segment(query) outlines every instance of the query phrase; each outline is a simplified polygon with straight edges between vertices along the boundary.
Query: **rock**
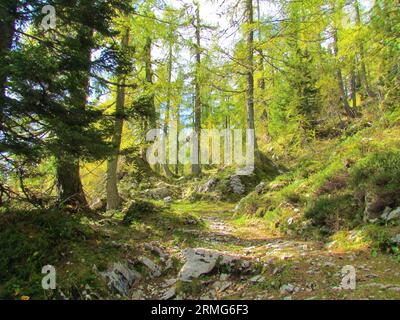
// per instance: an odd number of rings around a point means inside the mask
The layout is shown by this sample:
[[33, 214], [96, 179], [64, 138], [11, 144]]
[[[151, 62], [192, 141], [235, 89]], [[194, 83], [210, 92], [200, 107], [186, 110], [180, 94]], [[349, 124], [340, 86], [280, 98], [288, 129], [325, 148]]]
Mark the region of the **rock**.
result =
[[[376, 195], [376, 194], [368, 192], [365, 197], [365, 201], [364, 220], [366, 222], [374, 222], [378, 220], [382, 215], [382, 211], [383, 212], [388, 215], [386, 207], [387, 208], [391, 201], [388, 197]], [[400, 212], [399, 214], [400, 217]], [[400, 211], [400, 207], [399, 210]]]
[[141, 275], [135, 270], [129, 268], [121, 263], [114, 263], [111, 269], [108, 271], [100, 273], [107, 281], [107, 285], [109, 289], [124, 296], [127, 296], [131, 287], [133, 286], [135, 282], [141, 279]]
[[214, 177], [213, 177], [207, 181], [204, 185], [199, 188], [199, 192], [210, 192], [214, 191], [215, 187], [216, 187], [219, 180], [218, 178]]
[[399, 245], [400, 243], [400, 234], [398, 234], [392, 238], [391, 237], [391, 241]]
[[145, 196], [158, 200], [164, 199], [173, 195], [173, 192], [170, 187], [161, 187], [153, 189], [148, 189], [144, 191]]
[[173, 200], [171, 196], [167, 196], [169, 197], [165, 197], [163, 200], [165, 204], [169, 204], [173, 202]]
[[231, 188], [234, 193], [240, 195], [244, 194], [245, 190], [245, 186], [243, 185], [239, 176], [235, 175], [234, 175], [230, 177], [229, 184]]
[[150, 272], [150, 277], [152, 277], [152, 278], [161, 276], [162, 272], [161, 268], [151, 260], [148, 258], [144, 256], [142, 257], [140, 257], [136, 260], [139, 262], [147, 268]]
[[282, 294], [290, 294], [294, 292], [295, 290], [295, 286], [291, 284], [285, 284], [287, 285], [282, 285], [280, 288], [281, 295]]
[[233, 255], [209, 249], [195, 248], [197, 249], [190, 248], [183, 250], [183, 256], [185, 257], [186, 261], [179, 274], [179, 280], [187, 282], [193, 280], [203, 275], [211, 273], [218, 266], [222, 266], [237, 271], [248, 271], [250, 267], [250, 262], [244, 259], [240, 256]]
[[213, 288], [220, 292], [222, 292], [228, 289], [232, 284], [231, 282], [227, 281], [218, 281], [213, 284]]
[[266, 186], [265, 182], [262, 182], [256, 186], [255, 191], [258, 195], [262, 194], [262, 192], [263, 194], [266, 188]]
[[250, 282], [255, 283], [261, 283], [265, 281], [265, 277], [264, 277], [260, 275], [257, 275], [249, 279]]
[[161, 297], [161, 300], [168, 300], [173, 299], [176, 295], [176, 288], [174, 287], [172, 287], [166, 291]]
[[397, 209], [392, 210], [388, 207], [387, 206], [384, 212], [381, 217], [383, 219], [386, 221], [390, 221], [395, 219], [399, 219], [400, 217], [400, 207], [396, 208]]
[[167, 288], [165, 287], [169, 287], [175, 284], [176, 284], [177, 280], [178, 279], [168, 279], [164, 281], [162, 285], [162, 287]]

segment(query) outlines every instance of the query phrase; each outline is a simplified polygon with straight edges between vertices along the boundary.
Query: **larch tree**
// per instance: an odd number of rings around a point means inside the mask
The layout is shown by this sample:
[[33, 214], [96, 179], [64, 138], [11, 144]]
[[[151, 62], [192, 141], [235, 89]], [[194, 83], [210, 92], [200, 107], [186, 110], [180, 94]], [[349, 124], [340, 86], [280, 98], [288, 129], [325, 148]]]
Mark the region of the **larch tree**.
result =
[[[117, 174], [118, 164], [122, 135], [125, 113], [125, 75], [123, 71], [121, 71], [122, 74], [118, 76], [117, 85], [116, 104], [114, 126], [114, 130], [112, 139], [113, 155], [108, 159], [107, 166], [107, 181], [106, 185], [107, 199], [107, 210], [116, 210], [120, 208], [121, 200], [118, 190], [118, 178]], [[130, 33], [129, 27], [127, 27], [122, 37], [121, 44], [121, 48], [124, 52], [129, 45]]]

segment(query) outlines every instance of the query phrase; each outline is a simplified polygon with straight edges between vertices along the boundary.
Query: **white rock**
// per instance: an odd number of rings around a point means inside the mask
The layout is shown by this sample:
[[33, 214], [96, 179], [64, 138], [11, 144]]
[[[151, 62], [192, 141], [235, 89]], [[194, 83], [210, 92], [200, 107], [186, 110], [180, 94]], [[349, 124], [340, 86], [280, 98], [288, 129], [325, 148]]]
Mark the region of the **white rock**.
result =
[[141, 275], [135, 270], [130, 269], [121, 263], [114, 263], [111, 269], [108, 271], [100, 273], [107, 281], [107, 285], [109, 289], [124, 296], [128, 295], [129, 290], [132, 286], [137, 280], [141, 279]]
[[239, 176], [235, 175], [230, 177], [230, 186], [235, 194], [240, 194], [238, 195], [244, 194], [245, 190], [245, 187], [242, 183]]
[[385, 220], [389, 221], [400, 218], [400, 207], [398, 207], [398, 208], [390, 212], [387, 216]]
[[138, 258], [138, 261], [144, 265], [150, 272], [151, 277], [158, 277], [162, 274], [161, 269], [160, 267], [147, 257], [143, 256]]
[[250, 268], [250, 263], [247, 261], [242, 259], [242, 257], [218, 251], [208, 249], [198, 248], [194, 249], [192, 248], [184, 249], [182, 253], [186, 260], [186, 262], [182, 268], [179, 274], [179, 280], [188, 282], [205, 274], [208, 274], [213, 271], [217, 264], [217, 261], [220, 266], [234, 267], [243, 270]]
[[168, 204], [173, 202], [173, 200], [171, 196], [167, 196], [169, 197], [166, 197], [163, 199], [164, 203]]
[[161, 300], [169, 300], [175, 297], [176, 295], [176, 288], [174, 287], [172, 287], [166, 291], [161, 297]]
[[257, 275], [251, 278], [250, 279], [249, 281], [253, 283], [260, 283], [265, 281], [265, 277], [264, 277], [260, 275]]
[[280, 287], [280, 291], [282, 294], [293, 293], [295, 289], [295, 286], [291, 284], [285, 284], [287, 285], [283, 285]]

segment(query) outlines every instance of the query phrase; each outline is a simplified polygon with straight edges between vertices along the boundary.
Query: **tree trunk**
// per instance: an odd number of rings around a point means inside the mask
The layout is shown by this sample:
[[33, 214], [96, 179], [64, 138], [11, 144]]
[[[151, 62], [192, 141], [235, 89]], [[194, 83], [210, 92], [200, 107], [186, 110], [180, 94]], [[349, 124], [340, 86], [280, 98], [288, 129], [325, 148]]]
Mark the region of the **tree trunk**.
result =
[[[247, 49], [247, 105], [247, 129], [255, 130], [254, 109], [254, 42], [253, 19], [253, 5], [252, 0], [246, 0], [246, 8], [245, 13], [247, 25], [248, 30], [246, 35]], [[254, 150], [257, 151], [257, 144], [256, 137], [254, 131]]]
[[88, 206], [87, 202], [80, 177], [80, 172], [79, 159], [73, 158], [66, 155], [62, 155], [57, 161], [57, 179], [58, 199], [61, 204], [71, 206], [75, 209], [87, 208]]
[[351, 89], [352, 107], [352, 112], [355, 114], [353, 115], [357, 115], [358, 111], [357, 108], [357, 104], [356, 85], [356, 76], [355, 67], [353, 64], [351, 74]]
[[[57, 170], [58, 201], [65, 205], [71, 205], [76, 209], [89, 207], [85, 196], [80, 177], [80, 169], [79, 158], [63, 153], [58, 155], [57, 164]], [[82, 76], [82, 82], [79, 88], [70, 88], [71, 92], [72, 101], [75, 101], [83, 111], [86, 107], [90, 81], [91, 57], [91, 39], [93, 39], [93, 30], [81, 30], [82, 34], [80, 36], [88, 43], [82, 49], [82, 55], [85, 59], [85, 62], [87, 69], [84, 76]]]
[[[112, 142], [114, 149], [113, 155], [111, 157], [108, 161], [107, 166], [107, 184], [106, 188], [107, 192], [107, 210], [116, 210], [120, 208], [121, 203], [121, 199], [119, 195], [118, 188], [118, 180], [117, 176], [118, 162], [121, 142], [124, 118], [125, 90], [125, 76], [119, 76], [117, 89], [116, 106], [114, 129], [114, 132]], [[122, 50], [128, 47], [129, 43], [129, 27], [122, 39]]]
[[[165, 118], [164, 123], [164, 132], [165, 142], [167, 145], [168, 133], [168, 128], [170, 119], [171, 99], [171, 90], [170, 90], [172, 78], [172, 74], [173, 52], [173, 44], [171, 43], [169, 44], [168, 63], [168, 90], [167, 94], [168, 96], [168, 100], [166, 106]], [[167, 177], [171, 177], [173, 175], [169, 167], [168, 162], [169, 161], [165, 161], [168, 163], [163, 164], [163, 168], [164, 172]]]
[[[360, 53], [361, 71], [361, 78], [364, 84], [367, 95], [371, 98], [373, 98], [375, 94], [371, 91], [369, 83], [366, 69], [364, 51], [364, 47], [362, 41], [360, 41], [359, 48]], [[355, 4], [356, 17], [356, 21], [359, 28], [362, 24], [360, 11], [359, 4], [357, 0], [355, 0], [354, 6]]]
[[[153, 90], [152, 86], [153, 84], [153, 79], [152, 60], [151, 56], [152, 44], [152, 39], [149, 37], [147, 37], [145, 46], [144, 50], [145, 54], [145, 73], [146, 81], [149, 87]], [[152, 114], [151, 118], [149, 122], [150, 127], [149, 129], [158, 129], [158, 113], [156, 109], [154, 97], [154, 93], [152, 91], [149, 96], [150, 106], [150, 111]], [[160, 166], [158, 162], [154, 168], [157, 173], [161, 172], [160, 171]], [[144, 150], [144, 156], [146, 153]]]
[[179, 174], [179, 137], [180, 119], [180, 107], [178, 103], [176, 106], [176, 145], [176, 158], [175, 171], [175, 175], [178, 176]]
[[[341, 69], [339, 65], [338, 56], [338, 42], [337, 29], [335, 25], [334, 20], [332, 24], [333, 32], [333, 50], [334, 56], [336, 59], [336, 71], [337, 79], [343, 106], [348, 117], [354, 117], [354, 115], [349, 105], [345, 88]], [[335, 11], [335, 8], [334, 3], [335, 2], [331, 1], [331, 5], [332, 15]]]
[[198, 0], [196, 3], [196, 30], [195, 34], [196, 38], [195, 53], [196, 57], [195, 78], [195, 91], [194, 114], [194, 130], [196, 137], [195, 141], [193, 141], [192, 168], [191, 173], [196, 176], [200, 175], [201, 171], [200, 162], [200, 150], [201, 128], [201, 109], [200, 76], [201, 52], [200, 23], [200, 6]]
[[[258, 67], [261, 74], [258, 84], [259, 88], [264, 91], [265, 87], [264, 68], [264, 63], [263, 50], [259, 48], [258, 51], [259, 52], [259, 56]], [[262, 42], [261, 31], [261, 21], [260, 4], [260, 0], [257, 0], [257, 13], [258, 31], [258, 40], [260, 44]]]

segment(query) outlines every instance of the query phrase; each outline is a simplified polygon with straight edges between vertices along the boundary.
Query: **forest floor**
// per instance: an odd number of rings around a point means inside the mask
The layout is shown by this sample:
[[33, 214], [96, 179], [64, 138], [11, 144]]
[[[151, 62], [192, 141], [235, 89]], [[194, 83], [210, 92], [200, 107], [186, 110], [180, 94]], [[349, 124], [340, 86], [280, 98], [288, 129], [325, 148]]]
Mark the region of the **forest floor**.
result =
[[[329, 246], [329, 242], [322, 242], [280, 234], [275, 230], [271, 230], [264, 219], [233, 214], [235, 203], [200, 201], [192, 202], [179, 200], [163, 206], [161, 211], [139, 216], [129, 224], [123, 221], [124, 213], [78, 216], [59, 212], [19, 212], [2, 216], [0, 232], [3, 254], [0, 258], [0, 269], [3, 280], [0, 285], [0, 294], [2, 298], [21, 299], [27, 297], [34, 299], [243, 299], [400, 299], [400, 272], [396, 256], [374, 251], [367, 247], [341, 246], [341, 250]], [[221, 257], [235, 260], [233, 267], [220, 264], [220, 259], [205, 263], [202, 258], [193, 261], [188, 269], [188, 253], [200, 252], [205, 249]], [[57, 291], [42, 290], [42, 266], [52, 264], [57, 272]], [[356, 269], [356, 288], [352, 290], [342, 289], [342, 267], [351, 265]], [[181, 278], [183, 273], [201, 265], [204, 272], [187, 281]], [[246, 268], [236, 268], [246, 264]]]
[[[400, 299], [400, 274], [397, 261], [388, 255], [380, 254], [372, 257], [369, 250], [347, 250], [337, 251], [331, 250], [321, 242], [302, 240], [286, 236], [272, 235], [261, 220], [256, 218], [246, 219], [236, 218], [232, 215], [233, 205], [228, 203], [211, 203], [202, 202], [193, 204], [185, 203], [172, 204], [172, 209], [181, 216], [194, 215], [203, 221], [202, 227], [192, 226], [177, 228], [160, 242], [169, 253], [180, 257], [182, 250], [189, 248], [204, 248], [219, 251], [226, 255], [238, 256], [257, 267], [252, 272], [241, 274], [221, 271], [203, 275], [189, 283], [178, 281], [179, 262], [176, 272], [144, 282], [132, 288], [131, 298], [138, 299], [159, 298], [194, 299]], [[342, 268], [349, 265], [354, 267], [356, 272], [356, 286], [354, 290], [341, 288], [342, 278]], [[177, 235], [181, 241], [176, 241]]]

